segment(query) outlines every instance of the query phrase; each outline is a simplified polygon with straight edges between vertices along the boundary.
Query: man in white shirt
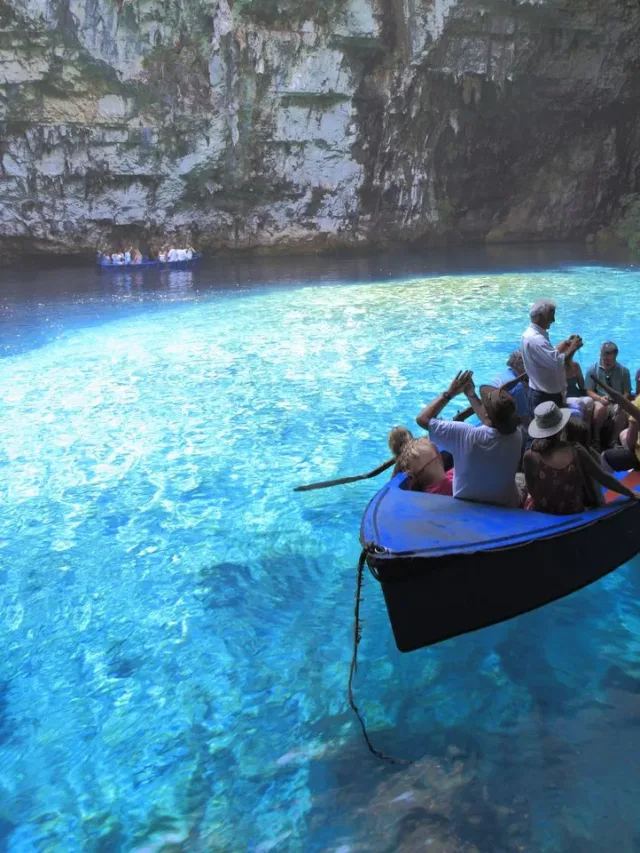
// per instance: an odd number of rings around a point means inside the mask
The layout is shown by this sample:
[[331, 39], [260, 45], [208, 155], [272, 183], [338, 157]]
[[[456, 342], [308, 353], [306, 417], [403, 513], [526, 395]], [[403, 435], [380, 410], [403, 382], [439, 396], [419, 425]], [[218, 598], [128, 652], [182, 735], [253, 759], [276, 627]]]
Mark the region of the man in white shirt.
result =
[[572, 335], [554, 347], [550, 342], [548, 329], [555, 320], [556, 304], [549, 300], [543, 299], [535, 302], [530, 311], [530, 324], [522, 336], [521, 347], [524, 366], [529, 378], [529, 408], [531, 416], [537, 405], [550, 400], [560, 407], [564, 406], [566, 391], [565, 356], [578, 350], [582, 345], [582, 339], [577, 335]]
[[[429, 431], [430, 437], [440, 450], [447, 450], [454, 456], [453, 496], [457, 498], [519, 508], [521, 500], [515, 477], [521, 456], [522, 442], [516, 405], [510, 394], [502, 389], [489, 386], [480, 386], [481, 400], [476, 394], [471, 371], [459, 372], [446, 391], [423, 409], [416, 419], [418, 424]], [[460, 392], [464, 392], [482, 423], [480, 427], [461, 422], [438, 420], [437, 416], [447, 403]]]
[[175, 248], [171, 247], [169, 250], [167, 257], [167, 261], [169, 262], [173, 262], [177, 260], [177, 251]]

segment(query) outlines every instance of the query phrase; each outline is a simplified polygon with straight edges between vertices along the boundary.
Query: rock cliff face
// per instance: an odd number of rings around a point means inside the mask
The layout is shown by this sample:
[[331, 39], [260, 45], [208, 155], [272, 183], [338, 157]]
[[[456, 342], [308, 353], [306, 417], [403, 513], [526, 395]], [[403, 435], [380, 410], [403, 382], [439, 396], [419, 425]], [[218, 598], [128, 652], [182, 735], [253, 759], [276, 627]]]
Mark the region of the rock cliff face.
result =
[[166, 234], [187, 236], [207, 249], [310, 249], [374, 243], [571, 238], [585, 234], [608, 222], [621, 196], [637, 188], [640, 176], [640, 10], [637, 0], [209, 0], [0, 0], [0, 243], [4, 250], [79, 252], [123, 240], [156, 241]]

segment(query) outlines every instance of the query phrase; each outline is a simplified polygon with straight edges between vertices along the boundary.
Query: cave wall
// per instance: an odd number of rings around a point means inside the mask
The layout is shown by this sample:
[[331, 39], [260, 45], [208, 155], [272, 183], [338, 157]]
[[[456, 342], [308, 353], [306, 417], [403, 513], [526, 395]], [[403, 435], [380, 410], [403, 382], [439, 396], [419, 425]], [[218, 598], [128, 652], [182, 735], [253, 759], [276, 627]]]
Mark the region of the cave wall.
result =
[[188, 238], [206, 250], [310, 250], [378, 244], [564, 239], [584, 236], [608, 223], [622, 196], [638, 188], [640, 157], [640, 9], [637, 0], [540, 0], [532, 4], [509, 0], [132, 0], [0, 0], [0, 247], [3, 251], [82, 252], [123, 241], [157, 244], [165, 235]]

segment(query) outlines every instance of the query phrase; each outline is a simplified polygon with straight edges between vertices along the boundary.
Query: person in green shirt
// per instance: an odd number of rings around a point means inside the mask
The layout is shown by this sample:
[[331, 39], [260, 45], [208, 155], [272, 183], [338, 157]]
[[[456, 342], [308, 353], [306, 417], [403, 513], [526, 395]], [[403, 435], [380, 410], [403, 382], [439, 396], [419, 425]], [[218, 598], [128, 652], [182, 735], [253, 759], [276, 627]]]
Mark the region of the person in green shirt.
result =
[[604, 383], [629, 400], [632, 398], [630, 374], [628, 368], [617, 361], [618, 351], [617, 345], [611, 341], [603, 343], [600, 352], [600, 360], [587, 369], [585, 381], [586, 393], [596, 402], [595, 421], [604, 420], [604, 416], [610, 417], [614, 420], [612, 439], [614, 445], [619, 439], [620, 433], [628, 425], [628, 414], [608, 395], [599, 394], [597, 388]]

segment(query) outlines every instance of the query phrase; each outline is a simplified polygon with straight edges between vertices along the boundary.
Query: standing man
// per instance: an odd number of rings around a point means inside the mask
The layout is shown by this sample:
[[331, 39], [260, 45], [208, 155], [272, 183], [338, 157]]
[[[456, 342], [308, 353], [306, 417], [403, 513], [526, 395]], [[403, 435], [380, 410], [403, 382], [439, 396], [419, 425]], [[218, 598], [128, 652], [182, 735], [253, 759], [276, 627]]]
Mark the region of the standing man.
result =
[[613, 425], [612, 444], [617, 443], [621, 432], [628, 424], [628, 414], [608, 396], [600, 395], [597, 391], [597, 386], [602, 387], [603, 382], [614, 389], [618, 394], [622, 394], [628, 400], [632, 400], [630, 372], [627, 367], [617, 362], [618, 348], [614, 342], [608, 341], [602, 344], [599, 361], [591, 366], [587, 371], [585, 381], [586, 392], [596, 403], [596, 414], [599, 407], [604, 408], [603, 421], [608, 417], [613, 418]]
[[533, 304], [530, 311], [530, 324], [523, 334], [521, 347], [524, 366], [529, 378], [529, 412], [532, 417], [536, 406], [543, 402], [552, 401], [559, 407], [564, 406], [566, 392], [565, 355], [576, 352], [582, 345], [582, 339], [577, 335], [572, 335], [554, 347], [550, 342], [548, 330], [555, 319], [556, 304], [550, 300], [542, 299]]

